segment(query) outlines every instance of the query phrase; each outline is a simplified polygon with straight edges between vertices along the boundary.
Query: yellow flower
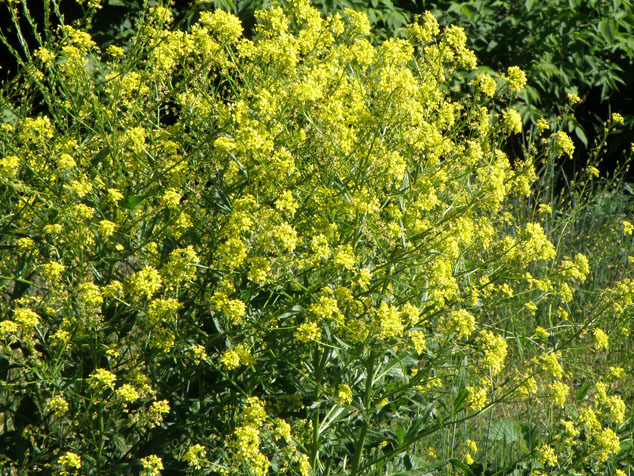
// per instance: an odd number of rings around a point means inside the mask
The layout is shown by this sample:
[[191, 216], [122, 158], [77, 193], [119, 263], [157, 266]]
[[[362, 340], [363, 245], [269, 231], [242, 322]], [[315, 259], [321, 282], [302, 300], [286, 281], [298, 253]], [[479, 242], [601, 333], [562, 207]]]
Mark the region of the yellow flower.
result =
[[557, 466], [558, 460], [554, 450], [552, 447], [546, 444], [542, 444], [537, 450], [539, 454], [539, 462], [545, 466]]
[[149, 413], [149, 417], [151, 420], [151, 426], [154, 427], [162, 422], [165, 414], [169, 413], [170, 409], [169, 402], [166, 400], [162, 400], [153, 402], [150, 408]]
[[290, 443], [292, 435], [291, 432], [291, 425], [287, 423], [287, 422], [280, 418], [275, 418], [275, 436], [276, 440], [283, 439]]
[[187, 462], [189, 467], [193, 469], [200, 469], [204, 466], [206, 454], [206, 448], [202, 445], [198, 444], [194, 444], [188, 448], [182, 459]]
[[240, 366], [240, 358], [238, 354], [235, 350], [231, 349], [225, 351], [220, 359], [220, 363], [228, 370], [234, 370]]
[[218, 38], [222, 41], [231, 43], [237, 41], [242, 35], [243, 29], [239, 18], [232, 14], [221, 9], [217, 9], [212, 12], [203, 11], [200, 15], [200, 23], [203, 27], [207, 28]]
[[574, 144], [572, 140], [566, 133], [562, 131], [557, 131], [553, 136], [553, 151], [559, 156], [564, 154], [571, 158], [572, 158], [575, 148]]
[[289, 252], [293, 252], [297, 245], [298, 240], [296, 231], [289, 223], [284, 223], [276, 227], [273, 232], [274, 237], [277, 239], [281, 246], [282, 250]]
[[540, 358], [542, 370], [547, 374], [559, 380], [563, 375], [563, 369], [560, 364], [558, 360], [559, 354], [558, 352], [553, 352], [551, 353], [542, 355]]
[[106, 48], [106, 54], [107, 54], [113, 58], [120, 58], [124, 56], [126, 51], [122, 48], [118, 46], [114, 45], [111, 45]]
[[260, 285], [265, 284], [269, 276], [270, 270], [270, 260], [265, 257], [255, 257], [250, 260], [250, 267], [248, 275], [248, 279]]
[[132, 385], [128, 384], [124, 384], [117, 389], [116, 393], [124, 402], [128, 403], [133, 402], [140, 398], [140, 396], [138, 392]]
[[26, 308], [19, 308], [14, 310], [14, 314], [13, 319], [21, 328], [26, 329], [30, 329], [38, 325], [40, 321], [40, 316], [36, 313], [30, 309]]
[[562, 419], [560, 422], [564, 429], [564, 433], [566, 437], [565, 440], [568, 444], [579, 434], [579, 430], [572, 421]]
[[403, 324], [400, 313], [397, 307], [382, 301], [377, 312], [380, 325], [380, 338], [387, 339], [402, 335], [403, 331]]
[[52, 282], [58, 281], [61, 277], [65, 269], [64, 265], [56, 262], [52, 262], [45, 264], [42, 268], [42, 275], [48, 280]]
[[7, 177], [13, 177], [17, 175], [21, 162], [19, 158], [15, 155], [9, 155], [0, 159], [0, 174]]
[[610, 428], [605, 428], [595, 434], [597, 459], [600, 463], [607, 461], [610, 455], [618, 452], [621, 447], [620, 440], [614, 431]]
[[502, 122], [503, 130], [510, 134], [516, 134], [522, 132], [522, 120], [520, 114], [514, 109], [509, 109], [504, 111], [502, 117]]
[[57, 396], [49, 399], [47, 403], [50, 409], [54, 412], [56, 416], [60, 416], [64, 414], [68, 410], [69, 406], [67, 401], [61, 396]]
[[576, 104], [580, 102], [581, 100], [577, 93], [568, 93], [567, 95], [568, 101], [571, 106]]
[[507, 73], [504, 77], [508, 84], [510, 90], [517, 92], [521, 91], [525, 86], [527, 81], [526, 74], [519, 67], [515, 66], [511, 66], [507, 69]]
[[581, 410], [579, 414], [579, 420], [587, 432], [594, 434], [601, 429], [601, 424], [600, 424], [594, 411], [590, 408], [586, 408]]
[[313, 341], [318, 341], [321, 336], [321, 330], [318, 325], [314, 322], [305, 322], [299, 326], [295, 332], [295, 338], [300, 342], [307, 343]]
[[411, 40], [416, 43], [423, 43], [432, 41], [440, 32], [440, 28], [437, 20], [430, 11], [425, 11], [421, 17], [417, 17], [417, 22], [408, 25], [408, 35]]
[[535, 328], [535, 334], [538, 338], [545, 339], [546, 339], [550, 337], [550, 333], [547, 330], [540, 326], [539, 326]]
[[99, 223], [99, 231], [104, 237], [108, 237], [112, 235], [116, 229], [117, 225], [111, 221], [107, 220], [101, 220]]
[[114, 384], [116, 380], [116, 376], [111, 372], [103, 368], [99, 368], [92, 372], [90, 376], [90, 382], [92, 386], [99, 389], [104, 388], [110, 388], [112, 391], [114, 388]]
[[309, 459], [307, 455], [302, 454], [298, 462], [301, 476], [310, 476], [311, 474], [312, 468]]
[[606, 350], [608, 347], [609, 341], [609, 337], [604, 331], [599, 328], [595, 328], [593, 331], [594, 341], [594, 346], [595, 350], [599, 351]]
[[348, 8], [344, 8], [344, 13], [349, 19], [350, 23], [352, 27], [352, 31], [354, 35], [366, 36], [370, 34], [370, 29], [371, 29], [368, 17], [365, 13], [356, 11]]
[[607, 402], [608, 409], [609, 415], [612, 421], [620, 425], [625, 420], [626, 406], [622, 399], [617, 395], [608, 397]]
[[586, 171], [590, 177], [599, 177], [600, 173], [599, 169], [591, 165], [586, 167]]
[[93, 190], [93, 185], [89, 182], [85, 180], [72, 180], [69, 184], [65, 185], [65, 188], [79, 197], [82, 198], [84, 197]]
[[34, 245], [34, 241], [31, 238], [27, 237], [22, 237], [17, 240], [17, 244], [19, 249], [23, 250], [27, 250], [31, 249]]
[[162, 460], [159, 456], [151, 455], [141, 459], [141, 462], [143, 466], [142, 476], [160, 476], [160, 471], [164, 469], [163, 465]]
[[615, 124], [620, 125], [624, 124], [624, 119], [622, 115], [618, 113], [613, 113], [612, 116], [612, 122]]
[[128, 278], [128, 286], [129, 290], [128, 294], [142, 298], [150, 299], [162, 286], [162, 279], [160, 274], [153, 266], [147, 266], [142, 269]]
[[497, 83], [495, 79], [491, 76], [487, 74], [478, 73], [473, 83], [481, 93], [488, 97], [492, 97], [495, 95], [497, 88]]
[[458, 339], [469, 337], [473, 332], [475, 328], [475, 317], [470, 313], [463, 309], [450, 312], [446, 322], [446, 326], [448, 331], [456, 332]]
[[243, 414], [245, 421], [252, 425], [254, 425], [258, 427], [266, 420], [267, 416], [266, 412], [264, 408], [264, 403], [257, 397], [248, 397], [243, 410]]
[[610, 376], [615, 379], [620, 379], [624, 377], [625, 375], [625, 370], [621, 367], [617, 367], [611, 366], [610, 369]]
[[536, 125], [541, 131], [545, 131], [550, 129], [550, 126], [548, 122], [545, 118], [541, 118], [536, 121]]
[[238, 299], [229, 299], [222, 307], [222, 311], [229, 320], [235, 324], [239, 324], [246, 313], [246, 304], [242, 301]]
[[292, 217], [295, 213], [298, 208], [298, 205], [295, 200], [291, 191], [287, 190], [288, 191], [283, 192], [275, 202], [276, 208]]
[[113, 202], [116, 203], [120, 201], [124, 198], [123, 194], [118, 190], [115, 188], [109, 188], [107, 191], [108, 199]]
[[499, 336], [488, 330], [482, 330], [480, 334], [479, 338], [484, 356], [483, 362], [489, 367], [491, 375], [495, 376], [495, 375], [499, 374], [504, 367], [504, 363], [507, 355], [507, 343], [503, 336]]
[[553, 400], [557, 405], [562, 406], [565, 404], [566, 399], [569, 392], [569, 387], [562, 382], [558, 381], [551, 384], [550, 386], [553, 397]]
[[75, 453], [71, 452], [67, 452], [62, 456], [58, 460], [59, 464], [66, 467], [76, 469], [81, 469], [81, 457]]
[[174, 189], [170, 188], [165, 191], [161, 197], [161, 201], [164, 206], [171, 209], [177, 208], [180, 203], [181, 197], [179, 193]]
[[465, 442], [465, 446], [472, 452], [474, 453], [478, 451], [478, 448], [476, 442], [470, 439], [467, 439]]
[[335, 250], [334, 264], [339, 265], [348, 270], [354, 269], [355, 263], [355, 255], [354, 251], [350, 245], [347, 244], [338, 246]]
[[414, 346], [415, 351], [420, 354], [425, 350], [426, 344], [425, 334], [421, 331], [417, 331], [411, 330], [409, 332], [409, 336]]
[[535, 393], [538, 389], [536, 379], [532, 376], [520, 376], [515, 377], [515, 381], [518, 386], [518, 393], [525, 397]]
[[34, 56], [38, 58], [43, 64], [47, 65], [51, 65], [55, 59], [55, 56], [53, 52], [52, 52], [48, 49], [44, 47], [40, 47], [35, 51]]
[[337, 394], [337, 398], [341, 404], [348, 404], [352, 402], [352, 392], [349, 386], [345, 384], [339, 384], [338, 387]]
[[483, 409], [486, 405], [487, 399], [487, 389], [484, 387], [472, 387], [467, 387], [468, 395], [466, 399], [466, 403], [469, 407], [475, 411], [479, 411]]

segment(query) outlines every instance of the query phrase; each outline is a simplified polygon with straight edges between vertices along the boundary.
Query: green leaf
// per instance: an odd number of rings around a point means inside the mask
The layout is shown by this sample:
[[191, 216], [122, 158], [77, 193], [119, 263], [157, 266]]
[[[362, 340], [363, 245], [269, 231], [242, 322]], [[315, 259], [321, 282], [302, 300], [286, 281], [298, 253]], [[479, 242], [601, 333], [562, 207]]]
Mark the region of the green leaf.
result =
[[520, 425], [520, 426], [524, 441], [526, 442], [526, 447], [528, 451], [531, 451], [538, 446], [540, 433], [536, 425], [526, 424]]
[[588, 140], [583, 130], [580, 126], [576, 126], [574, 130], [575, 134], [584, 145], [587, 149], [588, 144]]
[[128, 196], [124, 199], [122, 204], [121, 205], [130, 212], [134, 213], [140, 204], [144, 197], [136, 195], [132, 195], [134, 196]]
[[96, 166], [100, 163], [107, 157], [110, 152], [110, 147], [106, 146], [107, 147], [102, 148], [99, 152], [95, 154], [91, 160], [91, 166], [95, 167]]
[[531, 11], [536, 3], [537, 3], [537, 0], [526, 0], [525, 3], [525, 5], [527, 12], [531, 12]]
[[398, 446], [402, 445], [404, 439], [405, 433], [403, 426], [399, 423], [397, 423], [395, 432], [395, 436], [397, 440]]
[[581, 400], [584, 398], [592, 384], [586, 383], [584, 384], [583, 384], [577, 393], [576, 400], [580, 401]]
[[469, 393], [467, 389], [462, 389], [455, 398], [453, 406], [454, 406], [454, 412], [457, 412], [461, 410], [463, 406], [464, 402], [467, 397]]
[[520, 425], [515, 421], [508, 419], [500, 419], [491, 425], [490, 439], [494, 441], [504, 441], [507, 443], [518, 443], [523, 441], [522, 433]]
[[473, 472], [467, 465], [456, 459], [449, 459], [450, 462], [454, 468], [460, 470], [464, 476], [475, 476]]
[[607, 20], [603, 20], [599, 23], [598, 28], [599, 31], [607, 43], [610, 45], [614, 44], [616, 33], [616, 23], [611, 18]]

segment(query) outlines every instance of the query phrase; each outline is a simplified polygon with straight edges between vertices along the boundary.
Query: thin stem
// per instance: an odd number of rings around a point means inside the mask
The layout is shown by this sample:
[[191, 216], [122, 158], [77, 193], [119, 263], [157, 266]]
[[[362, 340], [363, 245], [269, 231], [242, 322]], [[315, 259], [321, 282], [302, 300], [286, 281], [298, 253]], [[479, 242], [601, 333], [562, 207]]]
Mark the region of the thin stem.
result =
[[369, 415], [366, 413], [370, 405], [372, 386], [373, 382], [375, 359], [375, 351], [371, 351], [369, 359], [366, 368], [367, 369], [365, 393], [364, 396], [363, 408], [365, 415], [363, 424], [360, 432], [359, 437], [355, 443], [355, 449], [353, 457], [350, 476], [355, 476], [358, 474], [360, 461], [367, 432], [368, 426], [369, 426], [368, 421]]
[[[315, 401], [319, 400], [321, 396], [323, 373], [331, 350], [327, 348], [321, 353], [319, 348], [316, 348], [314, 354], [315, 382]], [[319, 427], [320, 423], [319, 412], [319, 408], [316, 408], [313, 415], [312, 422], [313, 426], [312, 433], [312, 445], [310, 459], [310, 464], [313, 469], [315, 468], [319, 451]]]

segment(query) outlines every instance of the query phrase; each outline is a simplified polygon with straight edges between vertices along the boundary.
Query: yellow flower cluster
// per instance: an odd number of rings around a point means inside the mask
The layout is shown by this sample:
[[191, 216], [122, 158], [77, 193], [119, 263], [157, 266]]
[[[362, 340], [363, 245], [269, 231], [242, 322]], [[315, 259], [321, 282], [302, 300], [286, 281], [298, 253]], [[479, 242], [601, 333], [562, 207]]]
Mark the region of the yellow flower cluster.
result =
[[507, 73], [504, 77], [508, 84], [509, 88], [513, 91], [519, 92], [525, 87], [527, 80], [525, 72], [516, 66], [510, 66], [507, 71]]
[[252, 473], [257, 476], [263, 476], [268, 473], [269, 465], [269, 459], [260, 451], [260, 428], [267, 416], [261, 401], [256, 397], [249, 397], [243, 409], [243, 424], [236, 429], [234, 433], [235, 440], [234, 445], [236, 451], [240, 458], [249, 468]]
[[557, 465], [558, 460], [554, 450], [552, 447], [546, 444], [542, 444], [537, 450], [539, 454], [539, 461], [542, 465], [551, 467]]
[[[589, 323], [577, 300], [592, 270], [587, 256], [556, 248], [553, 241], [565, 242], [556, 204], [525, 201], [536, 188], [539, 154], [530, 147], [522, 157], [509, 157], [503, 141], [523, 131], [522, 115], [513, 106], [513, 94], [526, 86], [526, 73], [513, 66], [503, 75], [471, 72], [478, 64], [461, 27], [442, 27], [429, 11], [407, 27], [407, 37], [371, 43], [369, 17], [349, 9], [323, 19], [307, 0], [298, 0], [257, 13], [250, 38], [237, 17], [219, 9], [200, 12], [186, 28], [171, 27], [175, 17], [168, 6], [155, 5], [139, 21], [139, 34], [127, 44], [109, 46], [104, 56], [88, 33], [69, 27], [60, 29], [61, 45], [39, 48], [35, 53], [37, 72], [62, 80], [48, 95], [46, 81], [37, 83], [47, 101], [47, 115], [20, 118], [0, 128], [0, 181], [6, 201], [6, 242], [0, 249], [1, 292], [6, 296], [0, 339], [13, 368], [25, 370], [17, 387], [33, 392], [33, 379], [46, 379], [48, 423], [81, 454], [97, 454], [90, 436], [100, 424], [114, 435], [103, 441], [113, 461], [141, 456], [142, 474], [155, 475], [176, 460], [190, 472], [228, 474], [317, 474], [328, 465], [331, 474], [350, 474], [355, 452], [341, 442], [342, 425], [404, 427], [420, 416], [418, 405], [430, 405], [460, 389], [470, 413], [464, 428], [479, 425], [482, 410], [519, 398], [518, 415], [550, 401], [549, 410], [568, 414], [551, 436], [603, 463], [620, 447], [614, 428], [626, 420], [628, 398], [608, 393], [627, 372], [626, 365], [605, 370], [588, 399], [579, 402], [569, 397], [574, 376], [565, 344], [578, 329], [592, 329], [583, 345], [611, 356], [620, 345], [618, 333], [634, 301], [631, 279], [625, 278], [600, 297], [619, 324]], [[171, 401], [180, 421], [203, 421], [191, 412], [214, 411], [223, 422], [203, 431], [200, 443], [181, 437], [149, 456], [132, 454], [151, 429], [167, 423]], [[544, 140], [545, 156], [574, 156], [573, 140], [561, 130]], [[390, 450], [383, 434], [371, 449], [362, 429], [358, 457], [382, 458]], [[569, 456], [543, 443], [536, 457], [544, 467], [562, 465]], [[57, 460], [64, 470], [94, 471], [93, 460], [68, 453]], [[474, 440], [456, 448], [472, 463], [478, 450]], [[163, 394], [178, 385], [196, 405]], [[368, 395], [352, 399], [365, 378]], [[622, 233], [631, 236], [634, 226], [624, 219]], [[535, 124], [547, 137], [548, 121], [541, 119]], [[267, 407], [252, 392], [272, 401]], [[375, 470], [361, 465], [356, 474]]]
[[448, 315], [446, 326], [448, 331], [456, 332], [458, 340], [470, 336], [474, 331], [476, 323], [474, 315], [463, 309], [453, 311]]
[[67, 452], [58, 459], [58, 463], [66, 467], [76, 469], [81, 469], [81, 457], [75, 453], [71, 452]]
[[199, 444], [191, 445], [183, 456], [183, 461], [187, 462], [189, 467], [196, 470], [202, 469], [205, 464], [206, 453], [206, 449], [203, 445]]
[[571, 139], [564, 131], [559, 131], [554, 134], [553, 139], [553, 152], [559, 156], [566, 154], [570, 158], [572, 158], [575, 148], [574, 144]]
[[386, 339], [401, 336], [404, 328], [399, 309], [395, 306], [386, 302], [382, 302], [377, 311], [377, 315], [379, 322], [379, 334], [381, 338]]
[[340, 403], [344, 404], [348, 404], [352, 402], [352, 392], [349, 386], [345, 384], [340, 384], [338, 385], [337, 394], [337, 398]]
[[160, 274], [157, 269], [152, 266], [147, 266], [130, 276], [127, 281], [128, 287], [128, 292], [132, 297], [144, 299], [149, 299], [162, 287], [162, 279]]
[[609, 338], [607, 334], [603, 330], [599, 328], [595, 328], [593, 331], [594, 343], [594, 348], [598, 351], [607, 350], [609, 342]]
[[483, 358], [483, 363], [488, 366], [491, 375], [493, 376], [497, 375], [502, 371], [507, 354], [507, 344], [504, 337], [497, 335], [492, 332], [487, 330], [480, 331], [479, 339], [481, 343], [481, 348], [484, 355]]
[[90, 376], [90, 381], [92, 386], [98, 389], [107, 388], [114, 389], [114, 384], [116, 380], [116, 376], [111, 372], [103, 368], [99, 368], [94, 371]]
[[160, 476], [160, 471], [164, 469], [162, 460], [159, 456], [155, 455], [149, 455], [149, 456], [142, 458], [141, 461], [143, 468], [141, 475], [144, 476]]
[[466, 402], [469, 407], [475, 411], [479, 411], [483, 409], [486, 405], [488, 397], [487, 393], [487, 389], [484, 387], [467, 387], [468, 394]]

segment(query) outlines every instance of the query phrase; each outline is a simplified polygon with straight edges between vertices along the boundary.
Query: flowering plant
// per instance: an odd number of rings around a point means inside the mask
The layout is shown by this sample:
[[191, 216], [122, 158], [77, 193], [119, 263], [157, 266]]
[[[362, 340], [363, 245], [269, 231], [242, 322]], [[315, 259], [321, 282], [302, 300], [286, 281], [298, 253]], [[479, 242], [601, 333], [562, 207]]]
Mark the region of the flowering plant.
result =
[[[10, 100], [11, 113], [0, 129], [0, 185], [3, 189], [0, 346], [7, 385], [1, 390], [5, 433], [14, 432], [2, 464], [11, 470], [74, 474], [324, 474], [403, 474], [407, 471], [474, 472], [474, 457], [497, 467], [561, 470], [605, 466], [618, 451], [627, 408], [612, 386], [615, 373], [604, 364], [614, 330], [595, 325], [608, 308], [631, 312], [631, 289], [606, 290], [602, 307], [584, 316], [574, 294], [591, 272], [585, 255], [562, 256], [547, 235], [548, 219], [521, 219], [536, 182], [540, 159], [569, 152], [563, 131], [545, 138], [539, 150], [528, 148], [512, 164], [502, 147], [507, 137], [523, 129], [518, 113], [506, 105], [526, 82], [521, 70], [511, 67], [500, 81], [485, 75], [467, 83], [463, 73], [477, 66], [460, 27], [441, 28], [429, 12], [408, 27], [408, 38], [371, 45], [367, 17], [351, 10], [324, 19], [304, 0], [258, 12], [254, 39], [245, 39], [239, 19], [221, 10], [206, 12], [187, 30], [173, 28], [170, 8], [149, 7], [132, 41], [101, 51], [85, 30], [65, 24], [32, 54], [30, 66], [23, 71], [25, 106]], [[582, 369], [567, 368], [566, 359], [581, 344], [597, 353]], [[597, 380], [589, 399], [577, 398], [573, 371]], [[522, 427], [491, 424], [511, 412]], [[492, 449], [510, 430], [509, 445], [501, 456]], [[547, 407], [551, 418], [536, 424], [531, 416]]]

